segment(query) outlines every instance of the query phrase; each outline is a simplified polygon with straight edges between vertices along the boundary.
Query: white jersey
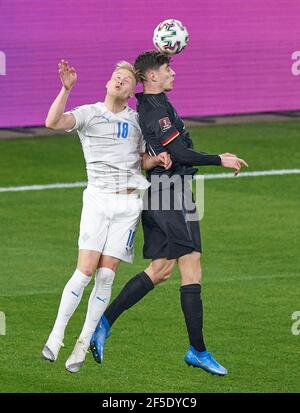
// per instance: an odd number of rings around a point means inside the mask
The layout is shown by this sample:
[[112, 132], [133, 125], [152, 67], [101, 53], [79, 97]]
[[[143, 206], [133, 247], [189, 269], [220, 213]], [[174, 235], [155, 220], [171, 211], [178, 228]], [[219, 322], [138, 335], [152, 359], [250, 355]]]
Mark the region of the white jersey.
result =
[[140, 158], [139, 154], [145, 152], [145, 145], [141, 130], [138, 121], [138, 115], [134, 110], [127, 106], [124, 110], [118, 113], [114, 113], [107, 109], [103, 102], [98, 102], [94, 104], [80, 106], [68, 112], [73, 114], [76, 120], [76, 124], [70, 131], [77, 130], [82, 146], [86, 163], [88, 183], [98, 187], [105, 193], [114, 193], [128, 188], [145, 189], [150, 185], [141, 173]]

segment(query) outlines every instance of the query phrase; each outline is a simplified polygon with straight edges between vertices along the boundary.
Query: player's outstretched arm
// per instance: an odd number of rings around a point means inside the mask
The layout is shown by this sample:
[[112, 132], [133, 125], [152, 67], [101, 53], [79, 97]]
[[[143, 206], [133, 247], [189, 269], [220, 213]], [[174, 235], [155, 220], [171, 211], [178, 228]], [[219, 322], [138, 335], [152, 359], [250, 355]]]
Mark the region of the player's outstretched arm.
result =
[[58, 65], [59, 67], [59, 73], [62, 84], [62, 87], [60, 92], [52, 104], [50, 108], [45, 122], [45, 126], [54, 130], [65, 129], [63, 130], [72, 129], [75, 125], [76, 121], [74, 115], [70, 113], [64, 113], [66, 103], [68, 99], [70, 93], [77, 80], [77, 75], [75, 69], [72, 67], [70, 67], [67, 61], [61, 60]]
[[172, 156], [173, 159], [182, 164], [190, 166], [200, 165], [204, 166], [213, 165], [221, 165], [221, 159], [219, 155], [212, 155], [201, 152], [198, 152], [186, 146], [182, 143], [180, 139], [176, 138], [166, 145], [165, 146], [167, 150]]
[[230, 168], [235, 170], [236, 176], [240, 171], [241, 167], [244, 166], [248, 167], [247, 163], [243, 160], [230, 153], [226, 153], [219, 155], [212, 155], [195, 151], [195, 150], [188, 148], [177, 138], [166, 145], [166, 148], [171, 155], [175, 159], [180, 163], [191, 166], [200, 165], [204, 166], [213, 165], [221, 165], [226, 168]]

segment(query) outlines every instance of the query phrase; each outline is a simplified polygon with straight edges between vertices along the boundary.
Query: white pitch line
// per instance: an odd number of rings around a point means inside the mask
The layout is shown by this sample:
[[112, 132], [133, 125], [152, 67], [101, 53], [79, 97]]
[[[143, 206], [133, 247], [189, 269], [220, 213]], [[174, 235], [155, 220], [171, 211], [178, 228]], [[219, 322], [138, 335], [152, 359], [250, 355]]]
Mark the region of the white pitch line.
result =
[[43, 190], [52, 189], [73, 188], [84, 187], [88, 186], [86, 182], [75, 182], [73, 183], [59, 183], [43, 185], [22, 186], [6, 187], [0, 187], [0, 192], [9, 192], [28, 191]]
[[[245, 172], [241, 172], [239, 175], [235, 176], [231, 173], [209, 174], [203, 176], [205, 176], [205, 180], [209, 179], [213, 179], [238, 178], [248, 177], [267, 176], [283, 175], [296, 174], [300, 174], [300, 169], [283, 169], [281, 170], [269, 170], [261, 171]], [[197, 175], [193, 178], [196, 179], [201, 179], [202, 175]]]
[[[203, 179], [204, 176], [205, 180], [220, 179], [225, 179], [249, 177], [267, 176], [284, 175], [296, 174], [300, 174], [300, 169], [285, 169], [281, 170], [270, 170], [262, 171], [246, 172], [242, 172], [236, 176], [232, 173], [209, 174], [205, 175], [195, 175], [194, 179]], [[86, 187], [88, 182], [75, 182], [73, 183], [58, 183], [43, 185], [20, 186], [4, 187], [0, 187], [0, 192], [8, 192], [31, 191], [53, 189], [75, 188]]]

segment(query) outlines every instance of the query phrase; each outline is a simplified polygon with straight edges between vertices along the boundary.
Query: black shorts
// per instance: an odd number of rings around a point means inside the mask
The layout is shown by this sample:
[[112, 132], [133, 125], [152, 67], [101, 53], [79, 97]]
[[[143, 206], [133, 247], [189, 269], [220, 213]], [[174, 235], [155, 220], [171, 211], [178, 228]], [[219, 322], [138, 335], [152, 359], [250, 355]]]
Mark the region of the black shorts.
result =
[[[142, 213], [142, 223], [144, 234], [144, 245], [143, 252], [144, 258], [156, 259], [160, 258], [175, 259], [195, 251], [202, 252], [201, 245], [200, 228], [198, 215], [196, 209], [195, 204], [187, 209], [185, 201], [189, 196], [194, 201], [193, 195], [190, 189], [186, 189], [179, 193], [174, 193], [174, 190], [171, 190], [171, 206], [169, 210], [165, 210], [160, 203], [158, 209], [154, 208], [150, 201], [154, 198], [161, 200], [163, 190], [158, 191], [154, 196], [151, 187], [144, 193], [144, 209]], [[173, 197], [179, 200], [174, 208]], [[178, 207], [180, 202], [181, 208]]]

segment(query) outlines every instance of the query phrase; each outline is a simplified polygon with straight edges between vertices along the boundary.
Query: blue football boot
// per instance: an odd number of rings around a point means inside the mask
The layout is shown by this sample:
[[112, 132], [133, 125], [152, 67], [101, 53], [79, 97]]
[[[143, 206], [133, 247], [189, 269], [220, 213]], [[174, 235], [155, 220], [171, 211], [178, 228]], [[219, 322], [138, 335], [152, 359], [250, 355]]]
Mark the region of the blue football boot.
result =
[[108, 321], [104, 315], [103, 315], [100, 320], [91, 339], [90, 344], [90, 349], [92, 353], [92, 355], [95, 360], [99, 364], [103, 362], [103, 354], [105, 342], [107, 337], [111, 335], [110, 329], [110, 325]]
[[185, 355], [185, 361], [189, 367], [190, 366], [200, 368], [212, 374], [223, 376], [228, 375], [228, 370], [218, 363], [210, 352], [206, 351], [201, 352], [197, 351], [191, 346]]

